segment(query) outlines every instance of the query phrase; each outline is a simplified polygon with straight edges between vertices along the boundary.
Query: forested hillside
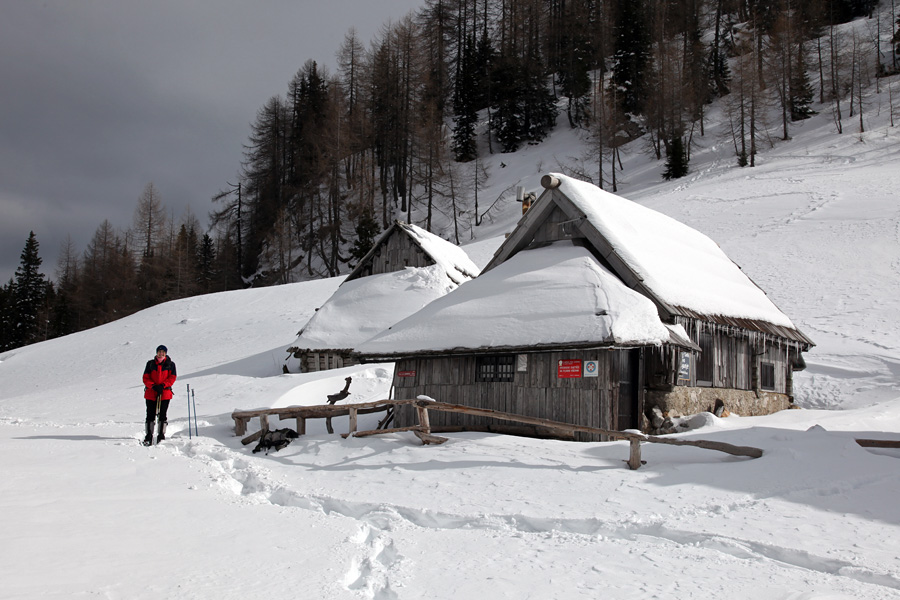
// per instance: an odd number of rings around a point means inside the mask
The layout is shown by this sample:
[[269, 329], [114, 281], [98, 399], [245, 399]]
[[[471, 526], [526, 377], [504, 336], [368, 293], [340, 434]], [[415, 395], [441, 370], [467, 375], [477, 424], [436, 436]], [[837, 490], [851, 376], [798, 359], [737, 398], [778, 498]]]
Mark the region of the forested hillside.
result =
[[[102, 324], [156, 303], [201, 293], [332, 276], [345, 272], [367, 251], [376, 235], [396, 218], [415, 223], [458, 243], [471, 239], [488, 205], [480, 191], [505, 175], [485, 168], [484, 158], [540, 143], [555, 127], [577, 130], [591, 158], [568, 166], [568, 173], [617, 192], [622, 166], [620, 154], [626, 144], [664, 164], [663, 179], [676, 179], [689, 172], [692, 146], [705, 132], [705, 113], [714, 102], [725, 112], [736, 166], [752, 168], [764, 140], [790, 139], [794, 125], [819, 111], [832, 111], [837, 136], [852, 122], [855, 131], [863, 130], [868, 95], [884, 76], [898, 72], [898, 23], [893, 0], [536, 0], [427, 0], [419, 11], [384, 27], [376, 38], [365, 42], [351, 29], [335, 49], [338, 66], [333, 74], [311, 59], [301, 66], [283, 93], [272, 97], [256, 112], [239, 177], [213, 193], [208, 231], [191, 215], [173, 220], [152, 183], [141, 194], [131, 227], [122, 231], [104, 220], [82, 254], [70, 244], [60, 252], [52, 285], [41, 272], [36, 240], [29, 236], [19, 272], [0, 291], [3, 319], [2, 350]], [[865, 27], [841, 28], [840, 24], [864, 18]]]

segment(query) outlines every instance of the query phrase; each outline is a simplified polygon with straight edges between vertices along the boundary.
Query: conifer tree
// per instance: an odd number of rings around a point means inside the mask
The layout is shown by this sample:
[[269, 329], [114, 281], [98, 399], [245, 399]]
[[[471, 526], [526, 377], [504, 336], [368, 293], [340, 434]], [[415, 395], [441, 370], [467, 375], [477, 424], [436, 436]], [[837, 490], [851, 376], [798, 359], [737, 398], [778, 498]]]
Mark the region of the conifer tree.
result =
[[454, 119], [453, 136], [453, 150], [456, 160], [460, 162], [467, 162], [474, 159], [477, 151], [475, 127], [477, 120], [477, 109], [476, 105], [478, 80], [477, 79], [476, 51], [474, 41], [470, 39], [465, 43], [459, 65], [453, 100]]
[[13, 336], [15, 327], [14, 306], [14, 291], [15, 287], [13, 279], [11, 278], [0, 290], [0, 351], [5, 351], [13, 348]]
[[501, 57], [499, 68], [495, 71], [494, 90], [495, 111], [492, 117], [492, 126], [504, 152], [514, 152], [525, 142], [540, 142], [549, 134], [555, 122], [557, 111], [553, 96], [545, 84], [540, 58], [533, 54], [528, 58], [519, 58], [511, 56]]
[[816, 111], [811, 108], [814, 100], [814, 91], [806, 67], [803, 44], [801, 43], [798, 49], [797, 67], [793, 70], [790, 85], [790, 114], [792, 122], [806, 119], [816, 114]]
[[558, 74], [559, 93], [568, 99], [566, 111], [570, 127], [580, 127], [588, 122], [588, 96], [591, 86], [590, 71], [593, 67], [596, 50], [593, 46], [592, 30], [596, 27], [592, 3], [584, 0], [578, 0], [567, 2], [551, 2], [549, 32], [550, 66]]
[[355, 229], [357, 237], [350, 251], [353, 267], [355, 267], [366, 255], [374, 245], [375, 240], [381, 229], [379, 224], [370, 210], [365, 210], [361, 216], [358, 224]]
[[725, 38], [723, 23], [723, 8], [724, 0], [716, 0], [716, 7], [714, 23], [714, 37], [710, 48], [708, 72], [710, 76], [709, 86], [711, 96], [720, 97], [729, 93], [729, 82], [731, 77], [727, 59], [727, 55], [723, 47], [723, 42]]
[[216, 253], [214, 243], [208, 233], [205, 233], [201, 239], [197, 252], [197, 284], [198, 288], [201, 293], [208, 293], [212, 291], [216, 277]]
[[666, 180], [676, 179], [687, 175], [688, 171], [688, 158], [680, 135], [675, 135], [670, 142], [663, 177]]
[[647, 20], [645, 0], [616, 0], [615, 34], [612, 79], [612, 84], [618, 87], [620, 91], [619, 95], [621, 110], [626, 113], [642, 114], [649, 89], [648, 83], [650, 60], [650, 32]]
[[38, 341], [40, 333], [39, 315], [46, 296], [46, 277], [39, 271], [42, 261], [38, 253], [39, 245], [33, 230], [27, 238], [20, 260], [20, 264], [15, 273], [14, 301], [13, 312], [16, 323], [12, 335], [13, 347], [18, 347]]

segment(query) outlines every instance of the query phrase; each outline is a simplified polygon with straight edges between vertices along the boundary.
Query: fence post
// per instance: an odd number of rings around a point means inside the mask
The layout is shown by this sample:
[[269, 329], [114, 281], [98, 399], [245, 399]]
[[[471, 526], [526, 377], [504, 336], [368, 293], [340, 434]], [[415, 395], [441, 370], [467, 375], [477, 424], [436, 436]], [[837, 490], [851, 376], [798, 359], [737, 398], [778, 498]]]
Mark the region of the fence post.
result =
[[424, 433], [431, 433], [429, 416], [428, 413], [428, 409], [424, 407], [416, 406], [417, 410], [419, 422], [419, 425]]
[[633, 470], [639, 469], [642, 463], [641, 458], [641, 447], [640, 440], [636, 438], [630, 438], [630, 456], [628, 462], [629, 468]]
[[349, 408], [349, 433], [353, 433], [357, 431], [357, 409], [353, 408]]

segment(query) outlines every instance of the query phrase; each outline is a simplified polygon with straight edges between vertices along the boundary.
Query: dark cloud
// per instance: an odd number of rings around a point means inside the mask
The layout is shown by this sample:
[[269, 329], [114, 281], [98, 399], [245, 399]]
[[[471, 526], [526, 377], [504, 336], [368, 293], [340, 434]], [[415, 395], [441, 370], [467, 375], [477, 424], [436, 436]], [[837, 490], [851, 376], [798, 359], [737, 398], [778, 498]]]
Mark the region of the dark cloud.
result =
[[284, 94], [290, 79], [308, 58], [334, 70], [334, 56], [348, 28], [355, 27], [364, 43], [372, 39], [383, 25], [420, 6], [424, 0], [263, 0], [256, 2], [229, 0], [132, 0], [58, 1], [16, 0], [4, 3], [0, 25], [0, 283], [12, 277], [29, 231], [34, 230], [41, 247], [45, 273], [52, 276], [61, 244], [69, 235], [80, 253], [104, 218], [121, 230], [130, 226], [136, 202], [147, 183], [153, 182], [167, 207], [178, 217], [188, 208], [203, 221], [211, 206], [210, 197], [238, 172], [243, 147], [256, 112], [270, 96]]

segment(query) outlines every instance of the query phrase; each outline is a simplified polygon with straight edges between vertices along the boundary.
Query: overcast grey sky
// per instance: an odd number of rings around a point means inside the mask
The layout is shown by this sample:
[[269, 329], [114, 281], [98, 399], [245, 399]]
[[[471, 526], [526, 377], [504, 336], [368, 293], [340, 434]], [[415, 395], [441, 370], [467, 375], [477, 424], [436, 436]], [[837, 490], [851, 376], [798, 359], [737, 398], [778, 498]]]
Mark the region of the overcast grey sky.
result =
[[130, 227], [137, 200], [148, 183], [153, 182], [167, 208], [179, 219], [189, 207], [205, 226], [212, 196], [238, 173], [243, 147], [257, 111], [273, 95], [284, 95], [291, 78], [309, 58], [335, 72], [335, 55], [348, 29], [353, 26], [366, 47], [382, 27], [424, 4], [419, 0], [0, 0], [0, 282], [2, 286], [13, 276], [29, 231], [35, 231], [43, 260], [42, 271], [53, 279], [61, 243], [70, 235], [80, 255], [104, 218], [119, 230]]

